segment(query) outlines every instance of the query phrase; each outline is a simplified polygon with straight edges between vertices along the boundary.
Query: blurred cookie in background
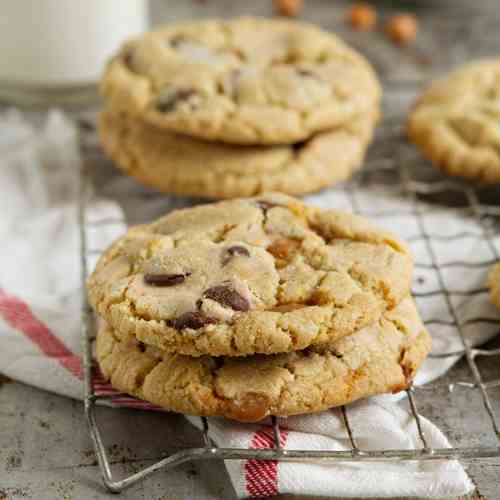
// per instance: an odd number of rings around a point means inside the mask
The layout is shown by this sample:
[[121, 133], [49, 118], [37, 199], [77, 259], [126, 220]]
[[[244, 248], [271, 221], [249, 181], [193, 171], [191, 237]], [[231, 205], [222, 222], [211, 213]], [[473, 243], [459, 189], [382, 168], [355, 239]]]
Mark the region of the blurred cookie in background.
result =
[[417, 101], [408, 121], [408, 134], [410, 138], [434, 164], [449, 174], [485, 183], [500, 183], [500, 59], [489, 59], [471, 63], [464, 66], [432, 84]]

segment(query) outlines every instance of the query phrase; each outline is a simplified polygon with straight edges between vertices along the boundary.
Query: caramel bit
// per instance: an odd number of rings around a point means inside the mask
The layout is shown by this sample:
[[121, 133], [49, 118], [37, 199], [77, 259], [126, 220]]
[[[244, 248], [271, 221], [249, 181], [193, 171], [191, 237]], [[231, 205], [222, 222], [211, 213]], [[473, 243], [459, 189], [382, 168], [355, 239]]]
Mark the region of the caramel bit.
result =
[[407, 390], [409, 387], [409, 385], [405, 384], [396, 384], [391, 387], [390, 391], [392, 394], [396, 394], [403, 391]]
[[269, 415], [270, 408], [270, 400], [267, 395], [258, 393], [248, 392], [243, 397], [236, 401], [229, 401], [228, 417], [241, 422], [257, 422], [263, 419]]
[[304, 308], [304, 304], [294, 303], [287, 303], [289, 304], [284, 304], [278, 305], [269, 310], [275, 312], [285, 313]]
[[300, 247], [301, 243], [300, 241], [293, 239], [286, 238], [282, 239], [279, 239], [273, 242], [266, 250], [273, 255], [276, 259], [281, 260], [288, 260], [297, 250]]
[[277, 12], [281, 15], [289, 17], [294, 17], [299, 13], [303, 6], [303, 0], [274, 0], [274, 5]]
[[399, 14], [392, 17], [385, 26], [385, 31], [388, 37], [394, 42], [400, 45], [406, 44], [414, 40], [418, 31], [418, 22], [416, 16], [409, 14]]
[[369, 31], [373, 29], [377, 22], [377, 13], [375, 9], [370, 5], [365, 3], [355, 3], [349, 10], [347, 16], [348, 20], [354, 30], [355, 29], [361, 31]]

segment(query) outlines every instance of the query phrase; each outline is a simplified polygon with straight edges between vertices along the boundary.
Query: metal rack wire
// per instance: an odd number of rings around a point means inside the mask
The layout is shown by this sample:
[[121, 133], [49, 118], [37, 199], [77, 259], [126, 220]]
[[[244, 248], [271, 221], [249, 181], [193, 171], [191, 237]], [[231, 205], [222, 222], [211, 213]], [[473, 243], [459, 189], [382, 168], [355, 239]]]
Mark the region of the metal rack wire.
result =
[[[359, 446], [356, 440], [356, 431], [349, 419], [349, 407], [342, 407], [341, 412], [351, 449], [343, 451], [321, 450], [299, 450], [283, 449], [280, 444], [280, 427], [276, 417], [271, 420], [270, 431], [275, 440], [273, 446], [267, 449], [219, 448], [209, 438], [209, 420], [201, 418], [202, 435], [199, 446], [178, 451], [139, 472], [118, 480], [112, 474], [110, 463], [96, 417], [96, 403], [114, 401], [134, 406], [134, 399], [110, 390], [98, 390], [100, 386], [93, 367], [91, 342], [95, 337], [95, 324], [92, 312], [85, 300], [82, 309], [82, 336], [84, 343], [85, 413], [105, 486], [113, 492], [119, 492], [161, 469], [174, 467], [188, 461], [246, 459], [293, 461], [313, 460], [338, 461], [378, 461], [466, 459], [500, 457], [500, 425], [490, 397], [490, 391], [500, 386], [500, 377], [485, 382], [477, 361], [483, 357], [500, 356], [500, 349], [472, 348], [465, 333], [465, 328], [480, 322], [489, 322], [500, 327], [500, 319], [475, 317], [462, 320], [452, 299], [452, 292], [447, 288], [444, 273], [446, 266], [467, 265], [466, 263], [452, 262], [440, 266], [433, 242], [447, 238], [429, 234], [423, 216], [434, 209], [429, 200], [454, 194], [465, 201], [448, 209], [473, 219], [480, 231], [479, 237], [485, 241], [493, 258], [474, 265], [485, 268], [500, 258], [494, 238], [500, 234], [490, 223], [500, 226], [500, 204], [481, 200], [480, 191], [469, 184], [442, 176], [416, 155], [415, 165], [407, 161], [403, 165], [398, 162], [402, 152], [382, 150], [373, 155], [368, 165], [345, 186], [344, 191], [348, 196], [353, 210], [372, 217], [383, 217], [383, 212], [374, 210], [368, 213], [357, 203], [356, 196], [361, 188], [371, 187], [373, 175], [389, 176], [392, 180], [390, 192], [408, 200], [409, 213], [415, 218], [419, 233], [413, 238], [425, 244], [431, 263], [417, 263], [415, 267], [433, 270], [439, 287], [436, 291], [424, 293], [413, 292], [417, 296], [438, 294], [443, 297], [451, 321], [430, 318], [426, 323], [432, 331], [434, 323], [444, 323], [455, 328], [458, 333], [462, 347], [449, 352], [432, 353], [431, 357], [442, 359], [465, 356], [473, 382], [459, 380], [445, 386], [450, 390], [457, 386], [478, 392], [491, 425], [494, 445], [437, 449], [430, 447], [423, 431], [417, 407], [416, 393], [422, 390], [436, 390], [444, 386], [439, 382], [426, 386], [409, 388], [407, 392], [409, 407], [416, 424], [421, 444], [420, 448], [409, 450], [402, 449], [366, 450]], [[90, 252], [95, 253], [101, 249], [87, 249], [87, 230], [91, 224], [107, 225], [116, 222], [112, 220], [86, 221], [86, 214], [88, 177], [84, 167], [81, 181], [79, 211], [81, 238], [81, 253], [82, 285], [87, 275], [87, 257]], [[384, 134], [397, 135], [391, 143], [399, 143], [401, 148], [408, 148], [399, 124], [390, 121], [385, 124]], [[485, 293], [483, 288], [462, 293], [467, 297]], [[472, 236], [465, 231], [454, 237], [459, 238]], [[377, 183], [377, 189], [387, 189], [382, 183]], [[137, 402], [136, 406], [143, 407], [147, 405]], [[436, 209], [444, 210], [440, 204]]]

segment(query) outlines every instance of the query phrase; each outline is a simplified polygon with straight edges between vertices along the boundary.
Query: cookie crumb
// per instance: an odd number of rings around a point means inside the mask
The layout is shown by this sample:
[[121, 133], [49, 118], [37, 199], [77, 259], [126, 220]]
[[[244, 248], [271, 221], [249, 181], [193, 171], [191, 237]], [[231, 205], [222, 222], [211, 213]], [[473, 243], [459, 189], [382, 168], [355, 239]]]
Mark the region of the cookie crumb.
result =
[[370, 5], [366, 3], [356, 3], [348, 10], [347, 14], [347, 18], [352, 28], [356, 30], [363, 31], [369, 31], [373, 29], [377, 22], [377, 11]]
[[416, 37], [418, 30], [418, 22], [416, 16], [409, 14], [398, 14], [389, 19], [389, 20], [385, 27], [385, 31], [388, 37], [396, 44], [403, 45], [412, 42]]
[[301, 11], [303, 4], [303, 0], [274, 0], [275, 10], [281, 15], [289, 17], [295, 17]]

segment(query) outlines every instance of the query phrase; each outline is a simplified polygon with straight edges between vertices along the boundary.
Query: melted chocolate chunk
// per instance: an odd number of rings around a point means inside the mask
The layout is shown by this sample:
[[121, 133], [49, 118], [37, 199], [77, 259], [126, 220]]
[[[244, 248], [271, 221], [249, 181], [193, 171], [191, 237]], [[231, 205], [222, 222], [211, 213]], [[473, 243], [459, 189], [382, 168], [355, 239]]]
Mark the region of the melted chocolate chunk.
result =
[[172, 91], [158, 97], [156, 103], [156, 108], [159, 112], [166, 113], [173, 111], [180, 102], [188, 100], [188, 99], [197, 94], [193, 89], [177, 89], [179, 90]]
[[141, 352], [145, 352], [146, 350], [146, 345], [142, 342], [139, 341], [138, 344], [138, 348]]
[[247, 299], [242, 296], [230, 286], [226, 285], [219, 285], [207, 289], [203, 294], [204, 297], [215, 301], [222, 305], [230, 308], [236, 311], [246, 311], [250, 309], [250, 305]]
[[194, 311], [192, 312], [188, 312], [183, 314], [177, 318], [168, 322], [169, 325], [178, 330], [186, 329], [187, 328], [196, 330], [201, 328], [207, 325], [217, 323], [217, 320], [206, 315], [201, 312]]
[[185, 280], [192, 273], [187, 273], [185, 274], [145, 274], [144, 279], [145, 283], [149, 285], [161, 287], [169, 287], [177, 285], [183, 283]]
[[222, 266], [224, 266], [235, 256], [251, 257], [250, 256], [250, 254], [247, 248], [244, 247], [239, 245], [235, 245], [224, 250], [222, 257]]

